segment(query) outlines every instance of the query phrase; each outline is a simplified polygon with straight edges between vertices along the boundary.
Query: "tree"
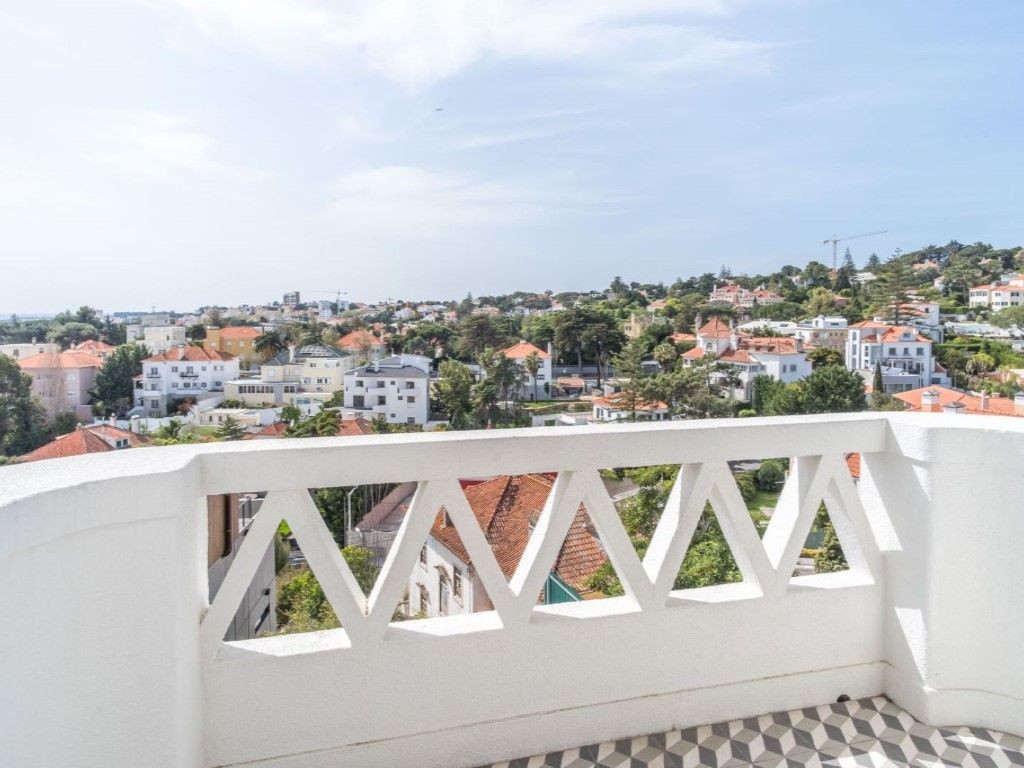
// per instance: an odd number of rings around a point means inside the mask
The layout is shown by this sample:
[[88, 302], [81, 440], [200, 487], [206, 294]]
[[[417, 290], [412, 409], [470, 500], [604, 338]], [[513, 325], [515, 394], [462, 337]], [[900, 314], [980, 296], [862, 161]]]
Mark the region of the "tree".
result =
[[979, 376], [996, 368], [996, 362], [993, 356], [982, 351], [971, 356], [967, 361], [965, 367], [966, 372], [973, 376]]
[[629, 410], [629, 421], [636, 421], [636, 413], [648, 399], [645, 395], [643, 360], [644, 345], [640, 339], [633, 339], [614, 359], [615, 370], [623, 381], [621, 391], [619, 395], [619, 402]]
[[881, 267], [881, 261], [879, 257], [876, 253], [871, 253], [865, 264], [864, 270], [877, 274], [877, 273]]
[[884, 395], [884, 379], [881, 367], [881, 362], [876, 360], [872, 381], [872, 386], [873, 394]]
[[289, 345], [289, 340], [283, 328], [268, 331], [257, 337], [254, 343], [254, 348], [264, 359], [268, 359], [287, 349]]
[[186, 329], [186, 337], [191, 341], [197, 343], [201, 342], [206, 339], [206, 327], [201, 323], [195, 323], [190, 325]]
[[118, 416], [123, 416], [132, 408], [134, 400], [134, 378], [143, 372], [142, 361], [150, 355], [144, 345], [132, 343], [119, 346], [108, 356], [98, 371], [91, 392], [93, 414], [104, 417], [112, 413]]
[[72, 321], [55, 325], [50, 331], [48, 335], [49, 340], [62, 346], [69, 346], [78, 344], [86, 340], [93, 340], [98, 338], [99, 334], [97, 327], [89, 323]]
[[844, 359], [842, 353], [835, 348], [818, 346], [812, 349], [806, 354], [807, 359], [811, 362], [813, 367], [816, 368], [828, 365], [844, 365]]
[[542, 366], [542, 360], [538, 352], [535, 350], [529, 353], [524, 360], [523, 366], [525, 371], [530, 375], [533, 385], [534, 400], [537, 400], [537, 376]]
[[473, 374], [467, 366], [454, 360], [444, 360], [439, 367], [439, 378], [434, 387], [434, 396], [447, 416], [453, 428], [462, 429], [466, 427], [473, 408], [473, 391], [474, 381]]
[[824, 537], [820, 551], [814, 558], [816, 572], [824, 573], [848, 570], [849, 567], [834, 527], [829, 519], [819, 511], [819, 517], [825, 517], [822, 526], [824, 530]]
[[227, 415], [220, 424], [217, 431], [217, 436], [222, 439], [229, 441], [240, 440], [246, 433], [244, 426], [232, 415]]
[[829, 290], [825, 288], [814, 288], [809, 292], [807, 301], [805, 305], [807, 314], [813, 317], [824, 315], [834, 314], [837, 310], [834, 294]]
[[510, 340], [507, 331], [500, 326], [498, 320], [487, 315], [470, 315], [461, 322], [459, 329], [459, 346], [464, 355], [473, 359], [478, 359], [487, 348], [500, 348], [506, 346]]
[[31, 389], [31, 377], [21, 372], [16, 362], [5, 355], [0, 354], [0, 456], [17, 456], [33, 450], [48, 439], [43, 409], [33, 397]]
[[761, 464], [756, 473], [756, 480], [758, 488], [767, 491], [772, 491], [784, 480], [786, 468], [784, 462], [777, 459], [766, 459]]
[[876, 278], [871, 284], [871, 293], [874, 302], [882, 311], [886, 319], [897, 325], [904, 319], [905, 307], [909, 300], [908, 291], [913, 285], [915, 278], [912, 268], [906, 259], [898, 251], [887, 262]]
[[677, 349], [672, 343], [667, 341], [659, 344], [655, 347], [652, 354], [654, 358], [662, 368], [662, 371], [666, 372], [672, 369], [678, 360], [679, 356]]
[[287, 437], [321, 437], [337, 435], [340, 417], [337, 411], [323, 409], [314, 415], [288, 427], [285, 433]]
[[296, 406], [291, 404], [282, 407], [280, 416], [282, 420], [286, 422], [291, 426], [298, 424], [302, 417], [300, 409]]
[[856, 374], [839, 365], [830, 365], [815, 369], [803, 382], [803, 409], [805, 413], [833, 413], [861, 411], [867, 409], [863, 380]]
[[79, 426], [79, 420], [76, 414], [72, 412], [64, 412], [57, 415], [54, 420], [52, 428], [55, 435], [58, 436], [72, 432]]

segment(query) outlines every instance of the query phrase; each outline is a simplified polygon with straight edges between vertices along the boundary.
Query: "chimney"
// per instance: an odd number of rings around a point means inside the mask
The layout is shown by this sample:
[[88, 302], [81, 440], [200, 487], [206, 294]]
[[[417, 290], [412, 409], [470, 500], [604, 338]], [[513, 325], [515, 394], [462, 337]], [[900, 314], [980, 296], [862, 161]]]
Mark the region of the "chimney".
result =
[[550, 340], [547, 344], [547, 348], [546, 350], [549, 357], [553, 358], [553, 344]]
[[931, 413], [940, 411], [939, 402], [939, 393], [933, 390], [929, 390], [921, 394], [921, 411]]
[[293, 344], [288, 346], [289, 357], [288, 359], [290, 363], [295, 361], [296, 352], [297, 346]]
[[702, 314], [698, 312], [695, 317], [695, 331], [699, 331], [703, 324], [702, 319]]
[[1014, 415], [1020, 417], [1024, 417], [1024, 393], [1019, 393], [1014, 396]]
[[983, 411], [988, 411], [989, 409], [990, 399], [988, 393], [981, 393], [980, 398], [980, 409]]
[[947, 414], [957, 414], [962, 415], [966, 413], [966, 409], [963, 403], [959, 401], [954, 401], [943, 406], [943, 412]]
[[375, 358], [373, 362], [373, 371], [375, 372], [379, 372], [380, 368], [380, 362], [379, 358]]
[[108, 420], [109, 425], [113, 427], [117, 427], [117, 419], [115, 413], [111, 413]]

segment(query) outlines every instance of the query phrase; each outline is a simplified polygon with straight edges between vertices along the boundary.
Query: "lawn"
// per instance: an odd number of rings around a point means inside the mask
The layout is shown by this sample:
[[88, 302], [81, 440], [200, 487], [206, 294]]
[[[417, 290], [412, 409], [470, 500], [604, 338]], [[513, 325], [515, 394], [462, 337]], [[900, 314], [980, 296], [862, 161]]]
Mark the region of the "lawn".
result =
[[762, 507], [768, 507], [774, 509], [781, 493], [781, 489], [778, 490], [768, 491], [758, 489], [755, 494], [746, 504], [749, 511], [756, 512], [760, 511]]

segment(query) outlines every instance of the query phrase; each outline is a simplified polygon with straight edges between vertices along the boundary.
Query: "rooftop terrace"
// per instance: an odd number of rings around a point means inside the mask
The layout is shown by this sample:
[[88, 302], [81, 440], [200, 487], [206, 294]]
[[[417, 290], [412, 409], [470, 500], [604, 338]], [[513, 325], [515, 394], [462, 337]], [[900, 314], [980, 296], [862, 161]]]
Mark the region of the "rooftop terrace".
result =
[[[851, 415], [247, 442], [137, 449], [0, 468], [0, 613], [3, 763], [8, 765], [297, 768], [365, 766], [582, 766], [903, 765], [1024, 765], [1014, 733], [1024, 733], [1024, 671], [1017, 639], [1024, 635], [1024, 513], [1024, 425], [1021, 420], [937, 414]], [[287, 519], [344, 628], [226, 643], [223, 635], [282, 517]], [[361, 592], [306, 489], [410, 480], [418, 487], [373, 591]], [[447, 508], [495, 610], [392, 624], [391, 618], [439, 506]], [[516, 572], [506, 581], [461, 493], [458, 478], [557, 471], [558, 475]], [[539, 606], [536, 600], [580, 502], [584, 502], [625, 592], [621, 597]], [[600, 468], [681, 464], [674, 489], [643, 559], [636, 553], [598, 476]], [[258, 489], [269, 491], [211, 605], [207, 586], [206, 496]], [[743, 578], [742, 583], [675, 591], [672, 583], [707, 501], [711, 503]], [[759, 538], [726, 462], [791, 456], [789, 475], [766, 533]], [[850, 565], [847, 571], [791, 578], [820, 501], [824, 500]], [[861, 479], [855, 485], [843, 456], [861, 453]]]

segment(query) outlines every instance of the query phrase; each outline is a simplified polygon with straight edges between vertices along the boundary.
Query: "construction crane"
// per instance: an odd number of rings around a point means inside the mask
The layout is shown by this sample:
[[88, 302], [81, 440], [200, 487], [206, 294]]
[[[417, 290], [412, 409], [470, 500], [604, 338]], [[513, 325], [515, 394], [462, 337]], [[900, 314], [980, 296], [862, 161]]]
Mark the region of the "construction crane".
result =
[[827, 245], [831, 243], [833, 252], [833, 262], [832, 271], [833, 277], [837, 272], [837, 246], [839, 242], [884, 234], [887, 234], [887, 231], [877, 231], [875, 232], [861, 234], [839, 238], [834, 235], [833, 238], [824, 240], [823, 244]]

